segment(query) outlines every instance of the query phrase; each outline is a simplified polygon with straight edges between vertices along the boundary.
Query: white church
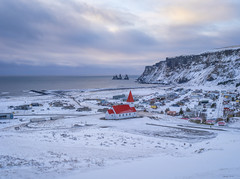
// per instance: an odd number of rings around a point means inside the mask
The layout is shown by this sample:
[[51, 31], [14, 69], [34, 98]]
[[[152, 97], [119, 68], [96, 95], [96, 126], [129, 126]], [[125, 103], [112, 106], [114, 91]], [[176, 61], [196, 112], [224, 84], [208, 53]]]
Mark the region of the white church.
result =
[[137, 114], [136, 110], [134, 106], [134, 100], [131, 92], [130, 90], [129, 95], [127, 100], [127, 104], [121, 105], [112, 106], [112, 108], [107, 111], [105, 115], [105, 119], [119, 119], [132, 118], [137, 116]]

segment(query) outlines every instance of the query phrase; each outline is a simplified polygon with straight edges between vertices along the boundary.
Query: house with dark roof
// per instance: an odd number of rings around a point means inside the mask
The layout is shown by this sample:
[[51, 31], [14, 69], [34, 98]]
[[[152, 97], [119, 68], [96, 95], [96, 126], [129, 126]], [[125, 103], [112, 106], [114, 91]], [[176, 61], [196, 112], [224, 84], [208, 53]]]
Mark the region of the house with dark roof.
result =
[[0, 119], [13, 119], [14, 115], [13, 117], [13, 113], [0, 113]]
[[131, 91], [130, 92], [127, 100], [127, 104], [119, 105], [112, 106], [112, 108], [108, 110], [107, 111], [105, 115], [105, 119], [119, 119], [132, 118], [137, 116], [137, 114], [136, 110], [134, 106], [134, 101]]

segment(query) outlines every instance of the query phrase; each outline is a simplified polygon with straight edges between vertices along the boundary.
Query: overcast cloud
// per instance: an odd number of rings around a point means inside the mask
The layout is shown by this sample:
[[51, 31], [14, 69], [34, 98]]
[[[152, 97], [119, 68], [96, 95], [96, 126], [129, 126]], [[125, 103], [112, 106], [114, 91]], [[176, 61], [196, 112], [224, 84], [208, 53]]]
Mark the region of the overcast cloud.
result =
[[240, 3], [236, 0], [220, 0], [216, 1], [212, 0], [205, 1], [193, 0], [142, 0], [141, 2], [130, 0], [103, 0], [99, 1], [89, 0], [53, 0], [49, 1], [45, 0], [0, 0], [0, 75], [36, 75], [40, 74], [53, 75], [91, 75], [119, 73], [140, 74], [143, 70], [145, 65], [150, 65], [164, 59], [168, 56], [197, 53], [216, 48], [234, 45], [239, 45], [240, 38], [239, 34], [240, 28]]

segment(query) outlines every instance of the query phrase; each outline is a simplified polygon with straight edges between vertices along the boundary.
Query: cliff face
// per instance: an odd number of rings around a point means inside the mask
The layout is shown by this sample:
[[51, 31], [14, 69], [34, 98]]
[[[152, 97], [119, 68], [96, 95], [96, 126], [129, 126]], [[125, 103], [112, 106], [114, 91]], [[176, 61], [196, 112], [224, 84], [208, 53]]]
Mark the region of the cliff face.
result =
[[147, 83], [170, 84], [182, 84], [180, 83], [197, 84], [195, 85], [210, 83], [218, 85], [223, 84], [234, 83], [239, 83], [240, 75], [240, 48], [235, 49], [228, 49], [212, 52], [208, 52], [197, 55], [191, 55], [181, 56], [170, 58], [166, 58], [166, 61], [161, 61], [152, 66], [146, 66], [144, 73], [137, 79], [141, 83]]

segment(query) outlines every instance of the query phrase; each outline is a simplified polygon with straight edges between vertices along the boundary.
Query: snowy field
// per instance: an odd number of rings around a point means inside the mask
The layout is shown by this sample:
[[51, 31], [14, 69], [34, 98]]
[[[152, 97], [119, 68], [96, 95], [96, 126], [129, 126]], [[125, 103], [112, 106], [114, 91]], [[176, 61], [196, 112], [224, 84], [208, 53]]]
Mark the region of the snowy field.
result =
[[[102, 100], [106, 100], [114, 104], [124, 103], [124, 101], [111, 99], [115, 95], [123, 94], [128, 95], [129, 89], [119, 90], [71, 91], [60, 92], [51, 91], [49, 95], [41, 95], [33, 93], [27, 96], [16, 97], [0, 96], [0, 112], [14, 112], [14, 119], [8, 120], [0, 120], [0, 178], [59, 178], [68, 178], [73, 179], [82, 178], [86, 179], [91, 178], [136, 178], [140, 179], [151, 178], [240, 178], [240, 119], [226, 126], [213, 126], [191, 123], [178, 116], [169, 116], [159, 112], [169, 107], [176, 110], [181, 108], [171, 107], [173, 101], [155, 110], [142, 103], [146, 110], [138, 109], [138, 118], [119, 120], [103, 120], [105, 113], [98, 110], [108, 107], [98, 104]], [[169, 88], [146, 88], [132, 89], [133, 96], [139, 99], [135, 105], [139, 105], [143, 100], [151, 99], [157, 93], [161, 95], [168, 92]], [[13, 110], [10, 106], [24, 105], [38, 102], [42, 105], [26, 110]], [[75, 109], [67, 109], [52, 106], [52, 102], [60, 101], [66, 106], [73, 105]], [[221, 98], [218, 99], [216, 112], [212, 116], [218, 115], [221, 108]], [[91, 111], [75, 111], [82, 107], [89, 107]], [[182, 95], [177, 101], [190, 95], [191, 91]], [[194, 100], [189, 102], [188, 106], [193, 108], [196, 102]]]

